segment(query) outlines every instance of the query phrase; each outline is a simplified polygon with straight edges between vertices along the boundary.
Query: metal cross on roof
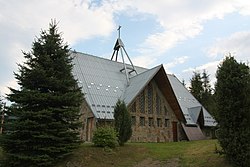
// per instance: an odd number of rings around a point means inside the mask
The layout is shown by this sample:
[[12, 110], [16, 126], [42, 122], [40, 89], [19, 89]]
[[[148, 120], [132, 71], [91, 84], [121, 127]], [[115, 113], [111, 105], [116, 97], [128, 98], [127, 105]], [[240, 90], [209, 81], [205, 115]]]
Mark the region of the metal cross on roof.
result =
[[[121, 27], [120, 24], [117, 30], [118, 30], [118, 39], [117, 39], [115, 44], [113, 53], [111, 59], [112, 61], [114, 57], [115, 54], [115, 61], [117, 61], [119, 52], [119, 50], [122, 58], [122, 59], [124, 67], [119, 71], [121, 72], [125, 71], [126, 76], [128, 85], [129, 85], [129, 78], [128, 74], [133, 73], [131, 72], [135, 72], [137, 75], [137, 72], [131, 60], [126, 51], [123, 43], [120, 37], [120, 31]], [[124, 52], [128, 59], [130, 63], [131, 67], [126, 64], [124, 59], [123, 52]]]

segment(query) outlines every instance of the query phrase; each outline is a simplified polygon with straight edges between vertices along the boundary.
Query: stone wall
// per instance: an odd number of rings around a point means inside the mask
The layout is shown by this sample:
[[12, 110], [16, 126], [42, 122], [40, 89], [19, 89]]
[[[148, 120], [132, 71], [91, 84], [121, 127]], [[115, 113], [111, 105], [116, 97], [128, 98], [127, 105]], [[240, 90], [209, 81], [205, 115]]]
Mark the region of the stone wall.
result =
[[93, 132], [95, 128], [96, 124], [95, 125], [96, 119], [95, 117], [94, 119], [94, 116], [90, 108], [85, 100], [84, 100], [81, 106], [81, 114], [82, 114], [80, 119], [82, 123], [82, 126], [80, 130], [80, 139], [84, 141], [91, 141], [93, 136]]
[[[155, 81], [153, 79], [145, 88], [141, 93], [141, 94], [136, 97], [129, 107], [129, 109], [132, 119], [132, 126], [133, 132], [130, 141], [135, 142], [166, 142], [173, 141], [173, 123], [179, 124], [177, 119], [173, 111], [161, 92], [158, 87]], [[179, 138], [179, 126], [177, 126], [177, 130], [176, 133]]]

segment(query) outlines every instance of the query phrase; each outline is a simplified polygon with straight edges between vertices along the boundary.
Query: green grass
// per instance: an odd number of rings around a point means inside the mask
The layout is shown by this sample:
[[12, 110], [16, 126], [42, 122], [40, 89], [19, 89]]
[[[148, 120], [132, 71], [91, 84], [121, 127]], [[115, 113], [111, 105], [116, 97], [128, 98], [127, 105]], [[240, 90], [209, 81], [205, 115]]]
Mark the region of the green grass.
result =
[[[93, 147], [93, 144], [83, 144], [76, 150], [70, 155], [62, 160], [56, 167], [86, 167], [84, 166], [93, 167], [132, 167], [137, 164], [144, 160], [149, 158], [154, 161], [158, 161], [163, 164], [167, 162], [172, 160], [176, 160], [180, 167], [233, 167], [228, 163], [226, 162], [224, 156], [215, 154], [215, 145], [219, 146], [217, 140], [204, 140], [200, 141], [182, 142], [158, 143], [129, 143], [125, 144], [125, 146], [112, 149]], [[0, 160], [3, 156], [2, 151], [0, 147]]]
[[123, 147], [118, 147], [114, 149], [104, 148], [94, 147], [90, 144], [83, 144], [80, 148], [76, 150], [73, 154], [68, 157], [62, 162], [57, 165], [57, 167], [65, 167], [66, 165], [74, 167], [77, 166], [81, 166], [86, 167], [84, 166], [93, 167], [124, 167], [131, 166], [135, 163], [141, 161], [146, 157], [149, 155], [147, 149], [144, 147], [137, 146], [132, 144], [128, 144]]
[[150, 143], [140, 144], [144, 147], [148, 148], [149, 150], [150, 155], [155, 159], [163, 161], [166, 161], [173, 158], [179, 158], [180, 160], [180, 165], [184, 167], [221, 167], [221, 166], [226, 167], [231, 167], [222, 155], [215, 154], [215, 147], [219, 147], [217, 140], [203, 140], [199, 141], [182, 142], [168, 143]]

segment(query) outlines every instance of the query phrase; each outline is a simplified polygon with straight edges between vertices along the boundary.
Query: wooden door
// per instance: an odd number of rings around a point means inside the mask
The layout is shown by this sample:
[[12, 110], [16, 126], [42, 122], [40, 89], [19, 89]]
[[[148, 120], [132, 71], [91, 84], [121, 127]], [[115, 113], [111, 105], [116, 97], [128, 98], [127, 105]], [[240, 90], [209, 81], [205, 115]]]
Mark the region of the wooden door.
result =
[[86, 133], [86, 141], [91, 141], [92, 140], [93, 128], [93, 120], [95, 119], [91, 118], [87, 118], [87, 122]]
[[173, 141], [176, 142], [178, 141], [178, 135], [177, 126], [177, 122], [172, 122], [172, 126], [173, 136]]

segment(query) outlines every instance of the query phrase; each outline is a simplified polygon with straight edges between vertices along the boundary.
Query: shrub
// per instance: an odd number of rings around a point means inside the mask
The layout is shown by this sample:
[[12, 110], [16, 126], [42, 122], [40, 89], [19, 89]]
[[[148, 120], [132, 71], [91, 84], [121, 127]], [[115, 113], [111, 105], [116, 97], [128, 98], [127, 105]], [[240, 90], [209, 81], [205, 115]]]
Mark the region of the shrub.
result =
[[108, 147], [113, 148], [117, 146], [118, 145], [118, 141], [117, 134], [114, 128], [106, 126], [107, 127], [101, 127], [97, 128], [97, 129], [94, 133], [93, 138], [93, 142], [95, 146], [102, 147]]

